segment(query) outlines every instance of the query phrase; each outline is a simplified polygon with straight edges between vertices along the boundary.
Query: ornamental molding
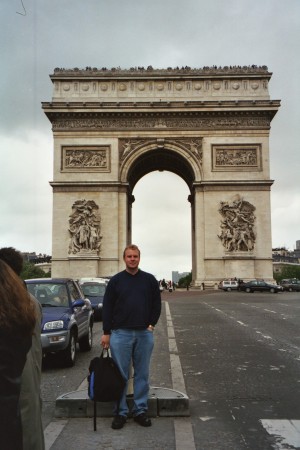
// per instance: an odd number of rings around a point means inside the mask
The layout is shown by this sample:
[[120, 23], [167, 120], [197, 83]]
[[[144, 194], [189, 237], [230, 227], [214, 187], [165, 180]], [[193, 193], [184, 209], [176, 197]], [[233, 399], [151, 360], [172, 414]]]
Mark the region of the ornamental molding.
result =
[[271, 120], [270, 113], [266, 112], [225, 112], [206, 113], [200, 112], [174, 113], [127, 113], [104, 114], [102, 113], [70, 113], [66, 114], [62, 113], [54, 113], [48, 114], [53, 126], [53, 131], [68, 130], [73, 132], [77, 130], [121, 130], [119, 129], [133, 130], [137, 129], [144, 130], [155, 129], [159, 130], [172, 129], [209, 130], [238, 129], [269, 129]]
[[202, 163], [203, 152], [202, 147], [202, 142], [203, 138], [196, 137], [194, 138], [180, 138], [176, 139], [168, 138], [156, 138], [140, 139], [136, 138], [126, 139], [119, 139], [119, 160], [121, 165], [127, 157], [128, 158], [139, 150], [146, 147], [164, 149], [168, 149], [176, 147], [182, 149], [187, 153], [195, 157], [201, 167]]

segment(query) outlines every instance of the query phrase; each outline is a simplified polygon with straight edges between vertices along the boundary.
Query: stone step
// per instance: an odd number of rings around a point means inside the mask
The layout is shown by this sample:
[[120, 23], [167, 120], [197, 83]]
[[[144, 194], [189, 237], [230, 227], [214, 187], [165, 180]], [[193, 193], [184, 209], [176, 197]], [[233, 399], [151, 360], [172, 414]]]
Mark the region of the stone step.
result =
[[[163, 417], [177, 417], [190, 416], [189, 405], [189, 399], [186, 394], [172, 389], [157, 387], [150, 387], [148, 402], [148, 413], [150, 417], [162, 416]], [[55, 414], [55, 418], [67, 418], [92, 417], [94, 412], [94, 406], [93, 401], [89, 399], [87, 389], [83, 389], [81, 390], [74, 391], [61, 395], [56, 399]], [[97, 402], [97, 417], [111, 417], [113, 409], [113, 402]], [[130, 409], [131, 409], [133, 402], [132, 396], [128, 394], [127, 399]]]

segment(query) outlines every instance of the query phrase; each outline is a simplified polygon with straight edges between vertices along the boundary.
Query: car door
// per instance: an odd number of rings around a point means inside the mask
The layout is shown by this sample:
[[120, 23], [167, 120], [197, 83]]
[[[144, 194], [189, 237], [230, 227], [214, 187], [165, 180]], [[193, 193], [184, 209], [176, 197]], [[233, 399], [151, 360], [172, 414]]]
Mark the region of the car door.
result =
[[267, 286], [265, 282], [261, 281], [258, 281], [257, 284], [260, 291], [264, 291], [267, 290]]
[[[82, 336], [87, 333], [88, 325], [89, 312], [86, 307], [82, 306], [83, 307], [78, 307], [72, 308], [73, 310], [74, 315], [78, 328], [78, 339]], [[72, 303], [77, 300], [82, 299], [80, 300], [84, 300], [84, 299], [81, 293], [74, 282], [69, 280], [68, 284], [68, 288], [71, 300]]]

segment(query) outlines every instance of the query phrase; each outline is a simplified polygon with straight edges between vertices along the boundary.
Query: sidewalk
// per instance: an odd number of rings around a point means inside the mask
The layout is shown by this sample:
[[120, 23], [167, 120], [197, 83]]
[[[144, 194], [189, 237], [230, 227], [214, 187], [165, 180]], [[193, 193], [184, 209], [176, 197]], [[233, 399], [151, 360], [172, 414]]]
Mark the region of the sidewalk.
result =
[[57, 399], [56, 404], [55, 418], [45, 430], [46, 450], [82, 450], [86, 449], [91, 450], [148, 450], [152, 449], [167, 450], [195, 450], [192, 427], [189, 416], [189, 400], [186, 394], [180, 361], [178, 355], [173, 327], [167, 303], [163, 302], [161, 318], [155, 330], [155, 345], [151, 365], [151, 369], [149, 401], [149, 415], [152, 419], [152, 427], [146, 428], [142, 427], [131, 419], [128, 420], [124, 428], [120, 430], [111, 429], [112, 415], [112, 404], [97, 403], [97, 431], [93, 431], [93, 403], [88, 399], [85, 379], [77, 392], [67, 393]]

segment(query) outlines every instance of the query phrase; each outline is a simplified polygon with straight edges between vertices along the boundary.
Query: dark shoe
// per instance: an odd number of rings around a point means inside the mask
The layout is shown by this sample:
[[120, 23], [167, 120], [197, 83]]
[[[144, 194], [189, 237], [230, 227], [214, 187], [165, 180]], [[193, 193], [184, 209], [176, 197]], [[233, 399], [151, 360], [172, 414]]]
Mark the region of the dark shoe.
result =
[[119, 429], [123, 428], [126, 422], [126, 416], [118, 415], [116, 415], [113, 420], [112, 423], [111, 427], [114, 429]]
[[134, 417], [134, 421], [138, 423], [140, 425], [144, 427], [150, 427], [152, 425], [151, 420], [147, 417], [148, 416], [144, 413], [141, 414]]

